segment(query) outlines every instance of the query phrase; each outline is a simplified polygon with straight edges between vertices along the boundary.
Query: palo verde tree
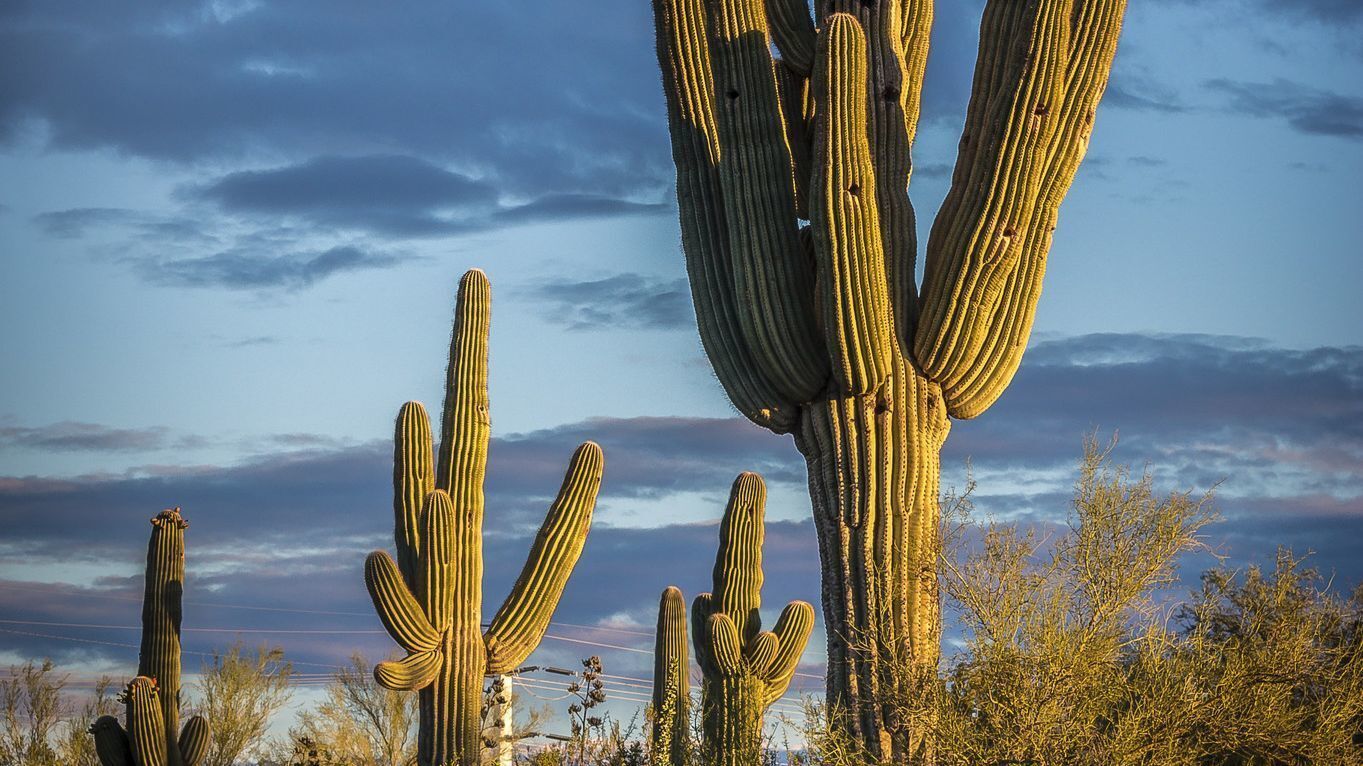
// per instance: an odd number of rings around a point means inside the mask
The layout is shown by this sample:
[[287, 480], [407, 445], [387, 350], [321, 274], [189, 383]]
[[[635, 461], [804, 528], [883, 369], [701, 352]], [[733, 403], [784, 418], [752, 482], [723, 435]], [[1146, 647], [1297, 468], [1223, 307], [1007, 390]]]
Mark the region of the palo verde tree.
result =
[[421, 766], [476, 766], [484, 749], [481, 714], [485, 677], [515, 670], [539, 644], [584, 545], [601, 480], [604, 458], [598, 445], [588, 441], [577, 448], [558, 495], [549, 510], [518, 580], [484, 632], [482, 618], [484, 480], [490, 431], [487, 373], [490, 286], [483, 272], [472, 269], [460, 281], [450, 350], [439, 450], [434, 451], [428, 415], [420, 403], [408, 401], [397, 415], [394, 462], [394, 497], [396, 561], [382, 550], [369, 554], [364, 576], [377, 613], [393, 639], [409, 653], [404, 659], [377, 663], [373, 675], [385, 689], [419, 691], [418, 759]]
[[822, 562], [823, 606], [829, 643], [828, 700], [848, 736], [863, 747], [868, 760], [903, 762], [924, 751], [923, 732], [896, 718], [886, 701], [911, 692], [914, 679], [892, 669], [915, 665], [928, 671], [936, 668], [940, 629], [934, 541], [938, 524], [939, 454], [952, 418], [973, 418], [989, 407], [1011, 380], [1027, 342], [1058, 210], [1086, 149], [1119, 34], [1125, 0], [987, 0], [974, 81], [950, 190], [930, 230], [921, 292], [915, 278], [917, 239], [914, 212], [907, 193], [933, 9], [931, 0], [816, 0], [817, 25], [804, 0], [654, 0], [658, 54], [667, 98], [683, 244], [702, 342], [721, 383], [740, 413], [778, 434], [791, 433], [806, 460]]

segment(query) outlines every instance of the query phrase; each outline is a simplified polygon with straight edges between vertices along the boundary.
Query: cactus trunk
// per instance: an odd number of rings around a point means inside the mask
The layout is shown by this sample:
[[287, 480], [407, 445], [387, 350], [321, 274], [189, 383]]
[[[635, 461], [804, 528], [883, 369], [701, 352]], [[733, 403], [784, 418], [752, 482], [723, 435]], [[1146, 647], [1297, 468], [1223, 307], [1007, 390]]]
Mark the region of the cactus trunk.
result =
[[705, 763], [717, 766], [761, 766], [766, 762], [763, 758], [762, 725], [765, 708], [763, 701], [763, 682], [753, 674], [745, 674], [741, 676], [707, 679], [703, 691], [703, 715], [702, 724], [705, 743]]
[[389, 689], [419, 692], [418, 760], [421, 766], [477, 766], [485, 749], [481, 713], [484, 677], [505, 674], [524, 661], [541, 640], [585, 541], [602, 475], [603, 459], [599, 446], [587, 441], [576, 450], [559, 492], [539, 532], [519, 578], [485, 632], [482, 627], [482, 560], [483, 487], [490, 430], [487, 376], [490, 287], [483, 273], [475, 270], [464, 275], [459, 287], [450, 352], [439, 451], [433, 449], [429, 419], [422, 404], [409, 402], [401, 408], [395, 427], [394, 506], [396, 561], [382, 550], [371, 553], [365, 564], [365, 580], [378, 615], [393, 639], [409, 653], [405, 659], [379, 663], [374, 670], [377, 682]]
[[181, 730], [179, 722], [181, 660], [180, 636], [185, 565], [184, 530], [188, 525], [177, 508], [163, 511], [151, 519], [153, 530], [148, 544], [138, 674], [120, 695], [126, 706], [126, 730], [113, 716], [104, 716], [95, 721], [90, 730], [94, 736], [97, 754], [103, 766], [197, 766], [205, 755], [211, 735], [207, 721], [197, 716], [190, 718]]
[[687, 762], [690, 697], [686, 622], [687, 618], [683, 594], [678, 588], [670, 586], [661, 595], [655, 640], [652, 710], [651, 754], [653, 766], [684, 766]]
[[838, 712], [840, 727], [899, 763], [921, 749], [920, 733], [896, 725], [896, 709], [916, 695], [915, 680], [936, 670], [941, 626], [935, 569], [938, 523], [939, 452], [949, 427], [939, 388], [907, 366], [900, 365], [884, 389], [889, 395], [831, 398], [804, 410], [795, 441], [806, 459], [823, 575], [823, 606], [828, 642], [827, 692], [830, 709]]
[[922, 289], [916, 284], [917, 230], [908, 188], [933, 11], [932, 0], [829, 0], [815, 4], [816, 20], [803, 0], [654, 0], [658, 55], [667, 102], [682, 240], [702, 344], [732, 403], [750, 420], [777, 433], [793, 433], [806, 462], [822, 557], [824, 609], [829, 638], [828, 696], [844, 732], [861, 745], [867, 762], [931, 760], [931, 743], [894, 709], [936, 663], [939, 627], [933, 546], [938, 523], [939, 452], [951, 418], [974, 418], [1000, 397], [1018, 367], [1029, 336], [1059, 207], [1084, 155], [1121, 29], [1126, 0], [987, 0], [973, 87], [950, 190], [930, 230]]

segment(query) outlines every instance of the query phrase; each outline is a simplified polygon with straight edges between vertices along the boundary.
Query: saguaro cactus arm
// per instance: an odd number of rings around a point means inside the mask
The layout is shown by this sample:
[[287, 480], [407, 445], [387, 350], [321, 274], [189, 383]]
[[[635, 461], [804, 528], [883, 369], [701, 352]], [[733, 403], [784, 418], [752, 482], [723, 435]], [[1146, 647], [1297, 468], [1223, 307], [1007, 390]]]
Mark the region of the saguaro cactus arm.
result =
[[135, 762], [140, 766], [166, 766], [168, 762], [166, 742], [166, 732], [162, 715], [162, 704], [155, 680], [144, 676], [138, 676], [131, 681], [122, 696], [126, 706], [130, 746]]
[[603, 468], [603, 453], [595, 443], [586, 443], [576, 450], [557, 497], [547, 515], [525, 564], [512, 590], [492, 620], [485, 636], [489, 659], [489, 674], [507, 673], [522, 663], [542, 638], [571, 572], [583, 548]]
[[818, 273], [819, 301], [823, 328], [834, 375], [842, 392], [864, 395], [877, 389], [891, 373], [893, 332], [877, 198], [877, 179], [867, 132], [867, 53], [865, 37], [854, 18], [841, 13], [830, 18], [820, 40], [813, 87], [817, 113], [810, 212]]
[[[1086, 151], [1098, 104], [1105, 89], [1125, 10], [1125, 0], [1077, 0], [1073, 2], [1038, 2], [1019, 18], [1009, 18], [1003, 3], [986, 8], [976, 83], [952, 186], [938, 219], [929, 240], [925, 295], [931, 294], [931, 307], [926, 309], [914, 343], [919, 362], [940, 384], [953, 416], [965, 418], [977, 416], [1001, 394], [1018, 367], [1029, 334], [1059, 208]], [[992, 50], [1014, 49], [1013, 56], [994, 55], [987, 61], [986, 47]], [[979, 147], [967, 145], [973, 127]], [[973, 176], [962, 172], [968, 160]], [[987, 176], [979, 168], [994, 167]]]
[[483, 273], [474, 269], [462, 277], [457, 298], [438, 451], [432, 445], [429, 419], [423, 405], [411, 401], [401, 408], [395, 425], [394, 506], [396, 561], [381, 550], [370, 554], [365, 565], [365, 582], [383, 625], [408, 656], [376, 665], [375, 678], [387, 688], [420, 692], [419, 761], [424, 766], [477, 764], [482, 747], [480, 715], [483, 677], [508, 671], [523, 661], [540, 641], [583, 547], [604, 468], [601, 450], [590, 441], [578, 448], [515, 586], [484, 634], [482, 630], [482, 556], [483, 488], [490, 431], [487, 373], [490, 287]]

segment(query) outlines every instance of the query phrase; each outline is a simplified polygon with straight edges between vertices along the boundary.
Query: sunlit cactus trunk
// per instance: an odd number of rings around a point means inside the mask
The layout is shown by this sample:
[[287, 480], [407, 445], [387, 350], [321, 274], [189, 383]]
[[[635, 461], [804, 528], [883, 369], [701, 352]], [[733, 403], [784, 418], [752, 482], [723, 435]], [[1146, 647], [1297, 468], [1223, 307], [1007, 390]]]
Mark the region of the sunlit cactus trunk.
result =
[[687, 618], [683, 594], [677, 587], [669, 586], [661, 595], [655, 638], [650, 749], [652, 766], [686, 766], [688, 759], [690, 696], [686, 622]]
[[396, 561], [382, 550], [371, 553], [366, 562], [365, 580], [378, 614], [393, 639], [410, 654], [402, 660], [378, 663], [374, 677], [386, 688], [419, 692], [418, 758], [421, 766], [476, 766], [488, 745], [482, 738], [483, 678], [515, 670], [539, 644], [584, 545], [602, 476], [603, 457], [599, 446], [587, 441], [576, 450], [558, 495], [547, 514], [518, 580], [486, 630], [482, 629], [482, 557], [483, 487], [490, 430], [487, 374], [490, 286], [481, 270], [465, 273], [459, 288], [450, 353], [439, 450], [435, 453], [428, 416], [422, 404], [410, 401], [400, 410], [395, 427], [394, 490]]
[[119, 698], [126, 704], [126, 729], [112, 716], [102, 716], [90, 727], [102, 766], [197, 766], [206, 754], [210, 738], [210, 728], [205, 720], [195, 715], [179, 728], [181, 660], [180, 638], [185, 565], [184, 529], [189, 525], [177, 508], [163, 511], [151, 519], [152, 531], [148, 546], [142, 618], [142, 635], [137, 676], [129, 684]]
[[1120, 33], [1125, 0], [989, 0], [984, 12], [974, 83], [950, 190], [931, 228], [921, 295], [915, 277], [918, 237], [908, 187], [933, 10], [931, 0], [818, 0], [812, 19], [805, 0], [654, 0], [659, 57], [667, 99], [683, 243], [701, 339], [721, 384], [740, 413], [776, 433], [792, 433], [806, 461], [822, 560], [823, 602], [829, 644], [828, 701], [838, 727], [862, 747], [867, 761], [902, 763], [932, 759], [931, 741], [901, 713], [923, 677], [936, 671], [940, 630], [935, 552], [938, 523], [939, 452], [953, 419], [974, 418], [990, 406], [1009, 384], [1027, 344], [1058, 209], [1085, 151]]

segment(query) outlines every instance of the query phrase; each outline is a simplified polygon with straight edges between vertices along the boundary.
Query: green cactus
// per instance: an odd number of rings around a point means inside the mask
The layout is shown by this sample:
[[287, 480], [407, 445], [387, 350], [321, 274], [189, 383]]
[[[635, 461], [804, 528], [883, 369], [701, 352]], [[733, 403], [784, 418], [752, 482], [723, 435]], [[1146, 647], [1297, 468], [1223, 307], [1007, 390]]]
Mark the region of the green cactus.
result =
[[410, 654], [402, 660], [378, 663], [374, 672], [379, 683], [389, 689], [419, 691], [418, 759], [423, 766], [475, 766], [483, 748], [480, 715], [484, 677], [507, 673], [520, 665], [540, 641], [585, 542], [602, 475], [603, 457], [599, 446], [587, 441], [576, 450], [556, 500], [550, 508], [518, 580], [486, 630], [482, 631], [482, 556], [483, 486], [490, 429], [487, 387], [487, 347], [491, 287], [481, 270], [465, 273], [459, 287], [449, 362], [439, 450], [434, 459], [429, 420], [421, 403], [404, 404], [396, 421], [394, 476], [396, 562], [383, 551], [374, 551], [366, 560], [365, 579], [378, 615], [393, 639]]
[[829, 640], [828, 701], [841, 730], [864, 747], [867, 759], [900, 762], [927, 754], [925, 741], [895, 709], [915, 693], [912, 680], [936, 669], [940, 631], [935, 549], [938, 523], [939, 454], [952, 418], [973, 418], [988, 408], [1010, 382], [1027, 344], [1058, 209], [1086, 149], [1120, 31], [1126, 0], [987, 0], [973, 88], [951, 187], [930, 232], [922, 295], [914, 281], [918, 234], [907, 190], [933, 11], [931, 0], [819, 0], [817, 29], [804, 0], [654, 0], [658, 54], [667, 98], [682, 236], [701, 339], [721, 383], [740, 413], [776, 433], [791, 433], [806, 459], [822, 562], [824, 612]]
[[660, 601], [655, 640], [652, 709], [651, 763], [655, 766], [684, 766], [687, 762], [690, 700], [686, 622], [687, 618], [683, 594], [677, 587], [670, 586], [663, 591]]
[[207, 751], [211, 732], [206, 721], [198, 716], [191, 717], [180, 730], [179, 723], [181, 659], [180, 638], [184, 576], [184, 529], [189, 525], [177, 508], [162, 511], [150, 520], [153, 527], [148, 549], [142, 620], [142, 635], [138, 673], [120, 696], [126, 707], [127, 730], [112, 716], [101, 716], [90, 728], [102, 766], [198, 766]]
[[706, 762], [724, 766], [753, 766], [762, 763], [762, 720], [764, 711], [786, 692], [814, 624], [814, 608], [803, 600], [788, 603], [770, 632], [761, 630], [762, 551], [764, 532], [765, 487], [759, 475], [744, 472], [734, 482], [722, 522], [711, 593], [702, 593], [693, 601], [691, 618], [696, 655], [704, 680], [702, 691], [703, 751]]

